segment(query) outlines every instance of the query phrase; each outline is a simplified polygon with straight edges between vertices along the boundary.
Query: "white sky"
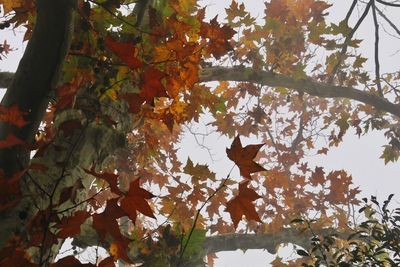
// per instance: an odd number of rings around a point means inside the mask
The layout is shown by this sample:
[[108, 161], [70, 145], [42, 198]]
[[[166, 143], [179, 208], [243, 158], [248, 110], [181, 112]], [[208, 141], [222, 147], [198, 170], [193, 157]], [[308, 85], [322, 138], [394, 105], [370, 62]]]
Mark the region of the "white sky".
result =
[[[381, 200], [391, 193], [399, 193], [397, 188], [400, 188], [400, 162], [385, 164], [379, 157], [382, 152], [382, 145], [387, 144], [382, 132], [373, 132], [359, 139], [352, 133], [346, 135], [340, 148], [331, 148], [327, 156], [321, 156], [310, 158], [309, 165], [323, 166], [328, 170], [346, 169], [353, 177], [353, 182], [362, 189], [361, 196], [377, 195]], [[254, 267], [269, 266], [269, 262], [274, 259], [268, 253], [257, 250], [250, 250], [245, 253], [239, 251], [218, 253], [219, 259], [215, 261], [217, 267], [235, 267], [250, 266]], [[400, 48], [400, 39], [392, 37], [381, 31], [381, 73], [398, 70], [398, 62], [400, 62], [400, 53], [397, 53]], [[0, 71], [15, 71], [24, 49], [21, 31], [15, 33], [11, 30], [3, 30], [0, 39], [1, 44], [6, 39], [16, 50], [0, 61]], [[373, 59], [373, 47], [374, 43], [373, 36], [373, 24], [371, 15], [368, 15], [355, 37], [363, 39], [361, 50], [366, 57]], [[231, 141], [226, 138], [218, 138], [214, 136], [207, 139], [207, 143], [213, 150], [221, 171], [218, 176], [225, 176], [232, 164], [227, 165], [224, 159], [225, 147], [229, 146]], [[186, 159], [189, 154], [194, 162], [206, 163], [210, 161], [210, 157], [206, 151], [199, 149], [193, 154], [194, 138], [188, 134], [183, 141], [184, 145], [179, 153], [182, 159]], [[204, 0], [200, 3], [208, 6], [207, 11], [209, 17], [213, 17], [217, 14], [223, 18], [223, 7], [229, 6], [231, 0]], [[343, 18], [352, 1], [348, 0], [336, 0], [330, 11], [329, 17], [333, 22]], [[244, 2], [252, 13], [262, 18], [264, 7], [263, 0], [237, 1]], [[400, 28], [399, 8], [388, 8], [383, 12]], [[356, 11], [350, 24], [353, 25], [360, 13]], [[385, 29], [392, 33], [386, 22], [380, 19]], [[373, 63], [370, 59], [366, 67], [373, 71]], [[290, 255], [291, 250], [287, 250], [284, 255]], [[1, 97], [5, 91], [0, 91]], [[400, 200], [399, 195], [394, 198]]]

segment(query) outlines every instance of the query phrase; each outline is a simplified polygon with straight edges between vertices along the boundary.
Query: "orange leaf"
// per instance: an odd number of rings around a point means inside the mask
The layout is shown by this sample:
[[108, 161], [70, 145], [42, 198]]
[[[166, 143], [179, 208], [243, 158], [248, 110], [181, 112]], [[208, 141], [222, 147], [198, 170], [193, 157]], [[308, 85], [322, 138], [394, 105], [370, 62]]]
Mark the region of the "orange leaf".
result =
[[242, 218], [244, 214], [248, 220], [253, 220], [261, 222], [260, 218], [255, 209], [255, 205], [251, 202], [261, 197], [252, 189], [247, 187], [249, 181], [239, 184], [239, 193], [236, 197], [231, 200], [227, 202], [226, 211], [230, 213], [233, 222], [236, 229], [238, 223]]
[[154, 195], [144, 189], [139, 187], [139, 178], [130, 183], [130, 187], [128, 192], [121, 202], [121, 207], [128, 215], [131, 220], [135, 222], [137, 214], [137, 211], [149, 217], [155, 218], [155, 217], [149, 205], [146, 200], [154, 197]]
[[244, 178], [251, 179], [251, 173], [263, 171], [267, 170], [261, 166], [253, 161], [254, 158], [257, 154], [259, 150], [264, 144], [250, 145], [245, 146], [243, 149], [240, 139], [237, 135], [231, 145], [231, 147], [226, 149], [227, 157], [236, 163], [235, 164], [240, 168], [240, 173]]

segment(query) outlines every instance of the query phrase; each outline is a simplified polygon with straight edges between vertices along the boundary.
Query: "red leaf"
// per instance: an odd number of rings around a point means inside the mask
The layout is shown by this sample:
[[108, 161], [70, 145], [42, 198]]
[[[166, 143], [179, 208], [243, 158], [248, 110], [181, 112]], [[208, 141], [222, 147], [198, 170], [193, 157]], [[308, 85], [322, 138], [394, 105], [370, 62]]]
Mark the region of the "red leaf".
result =
[[[17, 247], [19, 248], [14, 248], [10, 249], [9, 247], [4, 247], [0, 252], [0, 266], [9, 267], [7, 266], [18, 267], [36, 267], [37, 265], [30, 262], [29, 259], [30, 256], [28, 254], [24, 249]], [[7, 254], [3, 255], [3, 252], [8, 252]]]
[[20, 128], [27, 124], [28, 122], [24, 119], [24, 115], [28, 114], [27, 113], [20, 110], [16, 104], [14, 104], [9, 107], [5, 107], [0, 105], [0, 121], [4, 121], [16, 126]]
[[21, 199], [22, 196], [19, 181], [20, 183], [20, 178], [25, 174], [25, 170], [17, 172], [10, 177], [4, 177], [4, 173], [1, 169], [0, 172], [0, 211], [10, 208], [18, 204]]
[[89, 263], [84, 264], [82, 263], [77, 259], [73, 256], [72, 255], [61, 259], [55, 263], [54, 263], [49, 266], [54, 267], [76, 267], [80, 266], [85, 267], [92, 267], [96, 266], [96, 265]]
[[146, 200], [154, 197], [154, 195], [144, 189], [139, 187], [139, 178], [130, 183], [130, 187], [128, 192], [121, 202], [121, 207], [128, 215], [131, 220], [135, 222], [137, 214], [137, 211], [149, 217], [155, 218], [150, 206], [149, 205]]
[[72, 216], [68, 217], [63, 217], [57, 227], [61, 229], [57, 234], [57, 237], [62, 238], [72, 237], [79, 234], [81, 230], [80, 227], [86, 220], [91, 215], [86, 211], [76, 211]]
[[140, 112], [141, 106], [144, 102], [144, 101], [140, 96], [138, 93], [126, 93], [119, 95], [120, 100], [121, 99], [123, 99], [127, 101], [129, 105], [129, 110], [130, 112], [135, 114]]
[[111, 36], [107, 36], [105, 40], [105, 45], [114, 53], [119, 57], [121, 61], [125, 63], [129, 67], [132, 69], [136, 69], [142, 66], [142, 62], [136, 57], [137, 51], [136, 47], [131, 43], [118, 42], [114, 40]]
[[118, 195], [123, 195], [122, 190], [121, 192], [118, 186], [118, 175], [111, 173], [104, 172], [102, 173], [96, 173], [95, 170], [95, 166], [92, 166], [90, 170], [84, 169], [85, 172], [94, 176], [101, 179], [106, 180], [109, 185], [112, 192]]
[[0, 149], [11, 147], [17, 145], [25, 145], [24, 141], [23, 141], [12, 134], [8, 134], [5, 140], [1, 140], [0, 143]]
[[243, 148], [240, 140], [239, 136], [236, 136], [229, 149], [227, 147], [226, 151], [228, 158], [235, 162], [235, 164], [239, 167], [241, 175], [247, 179], [251, 179], [251, 173], [263, 171], [267, 170], [261, 166], [253, 161], [254, 158], [257, 154], [259, 150], [263, 145], [263, 144], [252, 145], [248, 145]]
[[115, 267], [114, 258], [111, 256], [110, 256], [106, 258], [101, 261], [98, 266], [101, 267]]
[[248, 220], [253, 220], [261, 222], [260, 218], [255, 209], [255, 205], [251, 202], [261, 197], [254, 190], [247, 187], [249, 181], [239, 184], [239, 193], [236, 197], [231, 200], [227, 202], [226, 211], [230, 213], [233, 222], [236, 229], [238, 223], [242, 218], [244, 214]]
[[165, 77], [166, 77], [166, 74], [151, 66], [145, 70], [141, 77], [141, 88], [140, 97], [151, 104], [153, 103], [155, 97], [168, 97], [166, 90], [161, 80]]
[[108, 233], [116, 239], [122, 239], [124, 238], [120, 232], [118, 223], [116, 219], [128, 215], [121, 208], [118, 204], [118, 199], [109, 199], [107, 203], [105, 210], [100, 214], [95, 214], [91, 217], [93, 217], [93, 227], [97, 232], [99, 236], [101, 241], [105, 239], [106, 234]]

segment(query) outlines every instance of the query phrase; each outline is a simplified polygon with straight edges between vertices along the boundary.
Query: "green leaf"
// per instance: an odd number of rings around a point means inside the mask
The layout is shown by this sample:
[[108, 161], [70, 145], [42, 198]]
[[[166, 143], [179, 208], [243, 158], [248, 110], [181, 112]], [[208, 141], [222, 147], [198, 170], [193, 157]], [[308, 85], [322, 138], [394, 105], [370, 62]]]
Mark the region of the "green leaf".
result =
[[[207, 231], [203, 229], [194, 229], [191, 236], [188, 244], [185, 251], [185, 256], [189, 256], [194, 255], [200, 253], [203, 249], [202, 245], [205, 239], [206, 233]], [[182, 244], [186, 244], [187, 240], [189, 236], [189, 232], [184, 236]]]

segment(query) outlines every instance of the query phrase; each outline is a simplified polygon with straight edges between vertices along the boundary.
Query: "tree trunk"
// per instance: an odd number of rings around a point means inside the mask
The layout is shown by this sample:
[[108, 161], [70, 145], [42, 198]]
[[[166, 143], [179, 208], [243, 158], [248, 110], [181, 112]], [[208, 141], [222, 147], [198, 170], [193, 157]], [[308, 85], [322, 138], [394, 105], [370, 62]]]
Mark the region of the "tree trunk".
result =
[[[72, 32], [73, 16], [77, 0], [36, 0], [36, 6], [37, 12], [36, 23], [30, 40], [11, 83], [1, 103], [5, 108], [16, 104], [22, 111], [28, 113], [25, 117], [28, 122], [24, 127], [18, 128], [7, 123], [0, 121], [0, 140], [4, 140], [9, 134], [13, 134], [27, 144], [32, 144], [36, 133], [58, 81], [65, 56], [68, 50]], [[24, 222], [20, 219], [22, 213], [32, 209], [32, 203], [29, 203], [28, 198], [24, 198], [17, 207], [12, 208], [0, 213], [0, 249], [13, 234], [22, 234]], [[27, 146], [18, 145], [0, 150], [0, 168], [4, 173], [5, 177], [10, 177], [17, 171], [25, 169], [29, 165], [30, 150]], [[22, 181], [28, 181], [26, 175]], [[21, 182], [21, 188], [25, 183]]]

